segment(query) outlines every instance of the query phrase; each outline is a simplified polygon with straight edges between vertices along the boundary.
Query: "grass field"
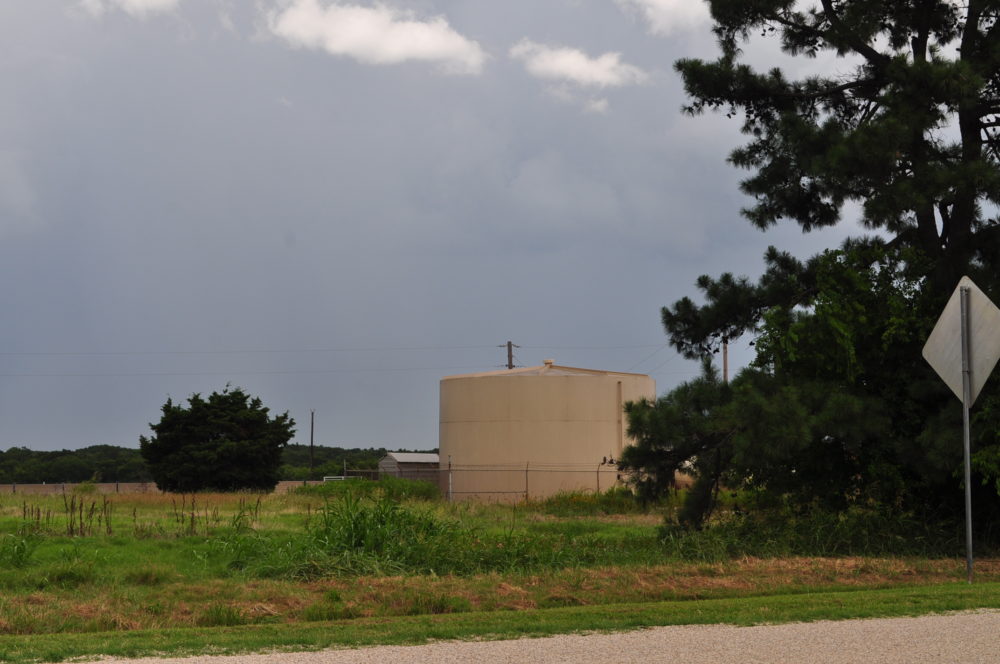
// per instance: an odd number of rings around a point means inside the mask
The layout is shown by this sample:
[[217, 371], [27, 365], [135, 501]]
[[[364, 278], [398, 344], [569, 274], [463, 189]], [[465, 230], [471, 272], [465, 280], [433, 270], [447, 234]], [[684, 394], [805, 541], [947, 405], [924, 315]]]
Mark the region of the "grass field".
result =
[[116, 631], [117, 654], [184, 651], [415, 642], [428, 638], [500, 636], [688, 622], [736, 622], [898, 614], [997, 605], [1000, 562], [977, 561], [977, 586], [963, 587], [964, 561], [957, 558], [897, 557], [701, 556], [662, 542], [661, 513], [645, 513], [620, 496], [567, 496], [522, 506], [451, 504], [418, 498], [405, 486], [386, 486], [387, 497], [367, 486], [367, 495], [274, 494], [120, 495], [112, 497], [81, 493], [59, 496], [0, 496], [0, 661], [52, 660], [111, 651], [103, 632]]

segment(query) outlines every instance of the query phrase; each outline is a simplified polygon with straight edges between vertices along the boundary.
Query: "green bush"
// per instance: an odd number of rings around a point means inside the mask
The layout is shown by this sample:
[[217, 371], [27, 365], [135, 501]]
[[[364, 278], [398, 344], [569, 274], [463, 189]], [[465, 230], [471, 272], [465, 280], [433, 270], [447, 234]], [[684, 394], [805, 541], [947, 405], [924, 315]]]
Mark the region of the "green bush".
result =
[[317, 521], [309, 534], [313, 544], [336, 561], [335, 565], [345, 571], [362, 572], [432, 572], [449, 571], [455, 556], [454, 550], [469, 536], [455, 521], [442, 518], [425, 509], [406, 507], [384, 495], [374, 499], [356, 497], [349, 493], [338, 501], [328, 502], [319, 513]]
[[409, 500], [421, 500], [432, 501], [441, 499], [441, 492], [437, 485], [429, 481], [423, 480], [415, 480], [385, 476], [378, 481], [379, 488], [384, 496], [389, 499], [398, 501]]
[[788, 556], [887, 556], [894, 555], [945, 556], [954, 555], [961, 550], [961, 542], [953, 529], [930, 520], [918, 518], [913, 513], [894, 513], [886, 509], [853, 506], [839, 513], [813, 507], [801, 511], [785, 508], [750, 514], [730, 514], [699, 529], [690, 529], [668, 521], [660, 530], [660, 536], [669, 556], [679, 559], [712, 562], [743, 556], [769, 557]]

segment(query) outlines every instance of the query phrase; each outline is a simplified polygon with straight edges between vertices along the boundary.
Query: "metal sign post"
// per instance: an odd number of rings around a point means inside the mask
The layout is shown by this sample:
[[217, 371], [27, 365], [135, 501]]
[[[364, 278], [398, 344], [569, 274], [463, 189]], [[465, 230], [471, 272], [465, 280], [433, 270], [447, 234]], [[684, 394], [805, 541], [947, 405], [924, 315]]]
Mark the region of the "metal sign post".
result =
[[968, 313], [969, 288], [961, 285], [959, 289], [960, 299], [962, 371], [963, 385], [963, 432], [964, 454], [965, 509], [966, 517], [967, 580], [970, 585], [973, 581], [973, 557], [971, 503], [971, 477], [970, 408], [972, 400], [971, 393], [971, 372]]
[[961, 401], [963, 405], [963, 433], [967, 566], [967, 579], [970, 584], [973, 579], [972, 525], [971, 512], [971, 475], [970, 410], [1000, 356], [1000, 309], [967, 277], [963, 277], [936, 324], [923, 349], [923, 356]]

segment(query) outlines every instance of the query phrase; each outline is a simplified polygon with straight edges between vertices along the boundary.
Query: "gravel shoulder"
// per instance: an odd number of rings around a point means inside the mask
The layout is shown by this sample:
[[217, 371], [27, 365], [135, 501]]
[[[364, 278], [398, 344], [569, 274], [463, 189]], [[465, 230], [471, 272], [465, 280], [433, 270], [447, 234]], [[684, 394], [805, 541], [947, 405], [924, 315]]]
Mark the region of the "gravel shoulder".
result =
[[416, 646], [382, 646], [351, 650], [330, 650], [317, 652], [181, 658], [148, 658], [139, 660], [105, 659], [101, 664], [351, 664], [496, 663], [585, 664], [677, 662], [688, 664], [755, 664], [821, 662], [831, 664], [865, 663], [916, 664], [927, 662], [1000, 663], [1000, 611], [979, 611], [921, 617], [820, 622], [744, 627], [712, 625], [662, 627], [623, 633], [576, 635], [500, 641], [445, 642]]

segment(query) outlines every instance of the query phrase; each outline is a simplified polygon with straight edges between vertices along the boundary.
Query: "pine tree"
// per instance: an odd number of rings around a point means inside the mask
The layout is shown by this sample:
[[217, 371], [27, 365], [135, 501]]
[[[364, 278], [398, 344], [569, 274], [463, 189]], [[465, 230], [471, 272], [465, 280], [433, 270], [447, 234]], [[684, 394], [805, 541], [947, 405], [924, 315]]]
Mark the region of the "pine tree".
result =
[[[953, 289], [961, 275], [970, 272], [983, 288], [992, 288], [1000, 251], [1000, 229], [995, 208], [1000, 199], [1000, 1], [972, 0], [965, 4], [942, 0], [824, 0], [804, 3], [796, 0], [709, 0], [721, 54], [714, 63], [689, 58], [675, 63], [691, 99], [685, 110], [694, 115], [715, 108], [743, 118], [742, 130], [751, 140], [731, 153], [730, 162], [753, 172], [741, 185], [754, 202], [742, 212], [756, 226], [764, 230], [783, 220], [794, 220], [805, 231], [839, 223], [845, 202], [860, 202], [865, 226], [880, 230], [890, 249], [913, 248], [912, 278], [924, 279], [938, 301]], [[698, 281], [712, 308], [703, 309], [687, 298], [664, 310], [664, 322], [675, 345], [693, 357], [755, 326], [769, 306], [806, 303], [811, 293], [810, 271], [774, 248], [767, 254], [768, 271], [759, 285], [725, 275], [716, 280], [705, 276]], [[760, 73], [741, 61], [741, 47], [757, 37], [779, 40], [784, 53], [801, 59], [834, 52], [843, 64], [832, 71], [791, 81], [780, 68]]]
[[[631, 458], [666, 449], [672, 468], [686, 464], [713, 484], [750, 485], [795, 498], [799, 505], [820, 504], [837, 509], [855, 501], [929, 513], [962, 509], [953, 473], [961, 464], [959, 405], [920, 357], [920, 349], [943, 304], [963, 274], [969, 274], [989, 295], [1000, 293], [1000, 132], [1000, 0], [970, 0], [964, 4], [942, 0], [709, 0], [721, 54], [715, 62], [687, 59], [675, 63], [690, 98], [685, 110], [693, 115], [715, 109], [740, 118], [749, 142], [731, 152], [730, 162], [751, 172], [740, 187], [752, 200], [743, 215], [762, 231], [789, 219], [806, 231], [840, 223], [846, 202], [859, 203], [864, 224], [878, 234], [849, 240], [841, 247], [802, 261], [772, 246], [765, 255], [765, 274], [756, 282], [729, 274], [697, 279], [704, 303], [685, 298], [662, 310], [664, 327], [673, 345], [688, 358], [709, 358], [725, 342], [751, 332], [757, 345], [756, 363], [727, 386], [701, 381], [700, 390], [714, 389], [717, 396], [709, 416], [684, 420], [685, 427], [648, 426], [683, 414], [694, 385], [683, 386], [657, 403], [631, 409], [636, 433], [648, 432]], [[993, 380], [977, 404], [978, 449], [975, 453], [977, 518], [988, 521], [1000, 514], [1000, 415], [1000, 391]], [[794, 80], [779, 68], [760, 73], [742, 61], [742, 48], [755, 39], [778, 40], [785, 54], [800, 59], [830, 52], [838, 56], [836, 69]], [[712, 445], [687, 459], [679, 459], [694, 440]], [[714, 449], [727, 462], [721, 469], [704, 466]], [[658, 469], [648, 463], [632, 469], [648, 475]]]

